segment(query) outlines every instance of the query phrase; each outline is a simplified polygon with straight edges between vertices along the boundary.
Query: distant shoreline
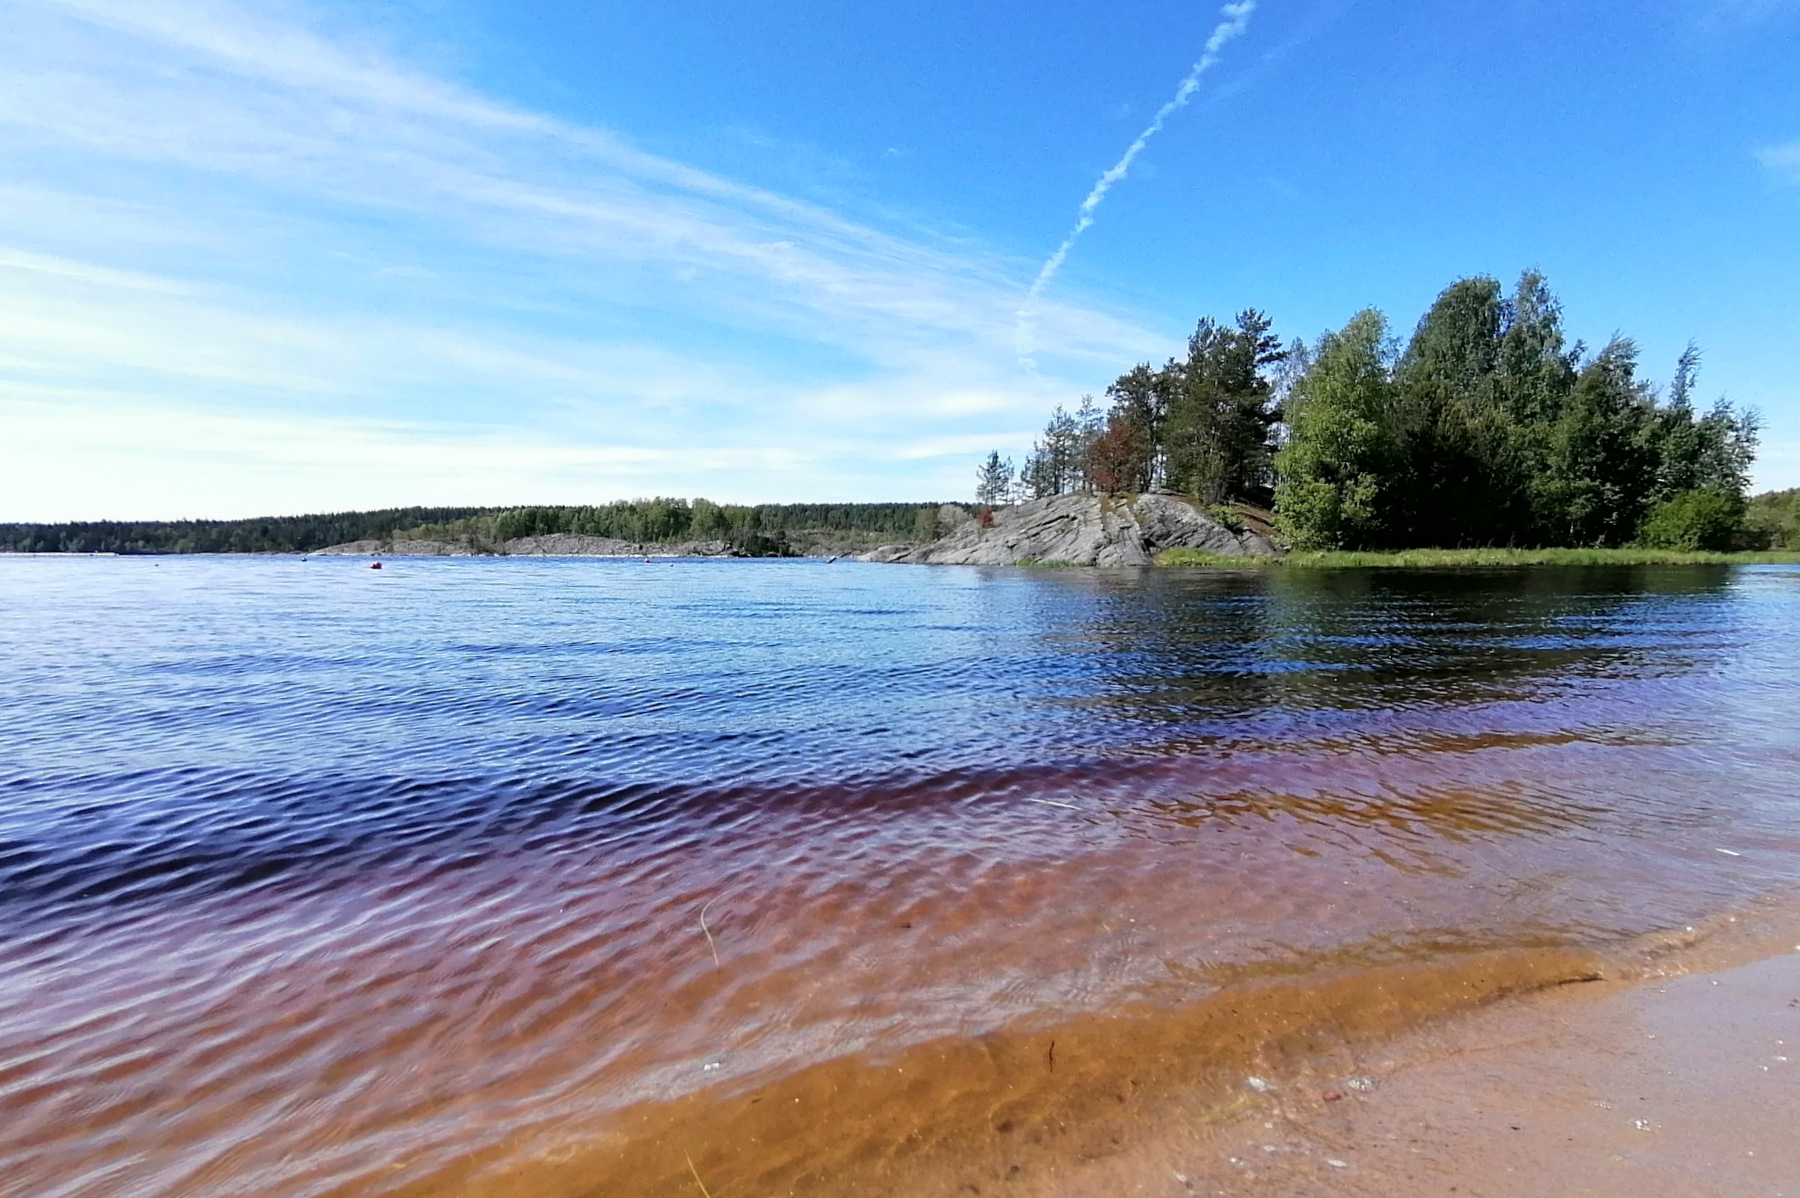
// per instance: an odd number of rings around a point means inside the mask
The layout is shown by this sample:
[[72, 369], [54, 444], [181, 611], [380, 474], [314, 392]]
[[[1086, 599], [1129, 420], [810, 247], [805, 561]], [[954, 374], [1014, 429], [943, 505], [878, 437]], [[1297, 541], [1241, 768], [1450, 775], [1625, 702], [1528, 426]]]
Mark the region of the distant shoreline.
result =
[[[1617, 549], [1423, 549], [1384, 551], [1295, 551], [1276, 556], [1227, 557], [1194, 550], [1170, 550], [1157, 555], [1152, 567], [1180, 570], [1213, 569], [1252, 571], [1307, 569], [1399, 569], [1430, 570], [1573, 567], [1800, 565], [1800, 551], [1696, 552], [1625, 548]], [[0, 548], [0, 557], [71, 558], [194, 557], [360, 557], [379, 558], [510, 557], [600, 561], [665, 560], [833, 560], [853, 554], [799, 553], [783, 559], [764, 559], [729, 553], [680, 553], [680, 546], [654, 545], [638, 551], [606, 553], [411, 553], [386, 549], [358, 549], [231, 551], [23, 551]], [[1057, 561], [1019, 562], [1020, 568], [1061, 570], [1085, 567]]]
[[704, 500], [643, 500], [580, 508], [406, 508], [224, 521], [95, 521], [54, 524], [0, 523], [0, 554], [149, 556], [230, 554], [388, 556], [548, 556], [582, 558], [690, 557], [853, 558], [887, 563], [1267, 569], [1314, 568], [1480, 569], [1525, 566], [1608, 566], [1800, 564], [1800, 553], [1779, 503], [1795, 493], [1772, 493], [1753, 500], [1767, 546], [1724, 551], [1624, 546], [1613, 548], [1534, 548], [1486, 547], [1355, 550], [1288, 549], [1274, 513], [1243, 503], [1204, 506], [1191, 497], [1159, 493], [1135, 495], [1072, 492], [1019, 503], [977, 506], [913, 503], [717, 505]]

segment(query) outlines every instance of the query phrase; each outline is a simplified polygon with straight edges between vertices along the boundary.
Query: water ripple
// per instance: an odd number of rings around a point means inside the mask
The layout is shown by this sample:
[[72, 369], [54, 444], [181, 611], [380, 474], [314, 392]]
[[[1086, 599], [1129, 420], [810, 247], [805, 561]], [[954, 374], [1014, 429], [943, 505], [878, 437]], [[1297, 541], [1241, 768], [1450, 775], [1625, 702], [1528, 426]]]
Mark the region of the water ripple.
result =
[[439, 1192], [608, 1141], [632, 1104], [793, 1075], [860, 1051], [887, 1053], [1145, 1002], [1179, 1009], [1225, 986], [1506, 952], [1619, 945], [1800, 878], [1795, 632], [1800, 600], [1789, 571], [1756, 569], [1199, 573], [930, 570], [807, 563], [398, 562], [377, 575], [352, 562], [284, 559], [0, 559], [0, 1163], [7, 1195], [307, 1195]]

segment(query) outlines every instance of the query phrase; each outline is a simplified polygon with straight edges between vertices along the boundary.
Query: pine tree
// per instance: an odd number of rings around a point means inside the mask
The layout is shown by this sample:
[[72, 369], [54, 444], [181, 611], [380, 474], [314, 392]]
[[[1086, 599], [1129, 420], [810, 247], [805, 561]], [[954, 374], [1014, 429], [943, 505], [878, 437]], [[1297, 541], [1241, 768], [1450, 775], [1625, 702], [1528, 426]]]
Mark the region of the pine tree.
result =
[[1279, 417], [1273, 401], [1274, 386], [1266, 371], [1287, 356], [1279, 340], [1270, 334], [1271, 322], [1261, 312], [1249, 310], [1239, 314], [1235, 328], [1203, 319], [1190, 339], [1186, 361], [1171, 361], [1164, 369], [1169, 403], [1163, 438], [1168, 484], [1209, 504], [1236, 499], [1267, 499], [1272, 478], [1273, 429]]
[[975, 497], [978, 504], [986, 506], [1004, 505], [1010, 501], [1013, 485], [1013, 465], [1010, 459], [1002, 459], [998, 451], [993, 451], [979, 467]]

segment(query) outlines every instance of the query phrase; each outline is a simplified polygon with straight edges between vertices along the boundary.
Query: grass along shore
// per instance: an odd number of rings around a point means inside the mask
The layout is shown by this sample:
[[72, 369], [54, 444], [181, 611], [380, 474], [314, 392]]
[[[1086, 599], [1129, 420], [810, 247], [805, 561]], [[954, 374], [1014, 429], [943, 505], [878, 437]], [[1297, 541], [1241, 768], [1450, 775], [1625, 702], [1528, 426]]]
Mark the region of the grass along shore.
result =
[[1582, 566], [1800, 564], [1800, 550], [1745, 552], [1701, 552], [1624, 547], [1620, 548], [1562, 548], [1528, 549], [1506, 548], [1422, 549], [1386, 551], [1294, 551], [1275, 557], [1228, 557], [1190, 549], [1169, 549], [1157, 555], [1156, 565], [1174, 567], [1222, 567], [1239, 569], [1344, 568], [1473, 568], [1547, 565]]

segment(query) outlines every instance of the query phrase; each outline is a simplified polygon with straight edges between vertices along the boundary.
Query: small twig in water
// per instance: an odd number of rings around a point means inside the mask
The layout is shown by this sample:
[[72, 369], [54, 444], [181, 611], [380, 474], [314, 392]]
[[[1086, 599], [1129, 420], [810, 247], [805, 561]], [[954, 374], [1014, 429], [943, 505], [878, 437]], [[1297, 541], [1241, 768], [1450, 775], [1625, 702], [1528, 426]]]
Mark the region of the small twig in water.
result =
[[706, 912], [719, 896], [715, 896], [702, 907], [699, 918], [699, 924], [708, 942], [715, 965], [719, 966], [720, 962], [716, 947], [716, 943], [706, 923]]
[[1080, 810], [1075, 805], [1049, 800], [1034, 798], [1027, 798], [1026, 801], [1048, 806], [1071, 810]]
[[698, 1172], [690, 1155], [684, 1151], [684, 1157], [687, 1161], [691, 1172], [704, 1198], [712, 1198]]

